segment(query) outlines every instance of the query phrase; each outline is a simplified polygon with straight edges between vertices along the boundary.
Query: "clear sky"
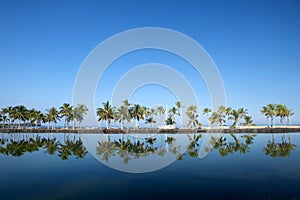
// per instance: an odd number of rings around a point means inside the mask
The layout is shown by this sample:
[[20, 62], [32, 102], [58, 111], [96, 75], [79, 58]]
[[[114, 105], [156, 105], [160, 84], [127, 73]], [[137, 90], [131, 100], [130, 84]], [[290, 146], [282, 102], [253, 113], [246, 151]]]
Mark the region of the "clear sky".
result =
[[[268, 103], [283, 103], [294, 110], [296, 115], [290, 120], [295, 123], [300, 123], [300, 95], [299, 91], [300, 53], [300, 2], [295, 0], [267, 1], [244, 0], [178, 1], [157, 0], [97, 1], [64, 1], [0, 0], [0, 66], [1, 70], [0, 107], [22, 104], [44, 110], [53, 106], [58, 107], [65, 102], [72, 102], [73, 84], [81, 64], [91, 50], [102, 41], [115, 34], [129, 29], [143, 27], [162, 27], [172, 29], [183, 33], [191, 37], [204, 47], [216, 64], [222, 76], [227, 94], [227, 105], [234, 108], [245, 107], [249, 109], [249, 114], [253, 115], [256, 123], [265, 123], [264, 117], [258, 112], [262, 106]], [[138, 65], [152, 62], [166, 64], [181, 73], [190, 81], [198, 96], [200, 110], [210, 105], [210, 98], [203, 79], [197, 76], [187, 62], [175, 55], [162, 51], [149, 49], [129, 53], [114, 62], [100, 82], [96, 94], [97, 107], [109, 98], [116, 82], [127, 71]], [[165, 88], [154, 85], [149, 85], [138, 90], [130, 100], [149, 106], [158, 103], [171, 105], [176, 98]]]

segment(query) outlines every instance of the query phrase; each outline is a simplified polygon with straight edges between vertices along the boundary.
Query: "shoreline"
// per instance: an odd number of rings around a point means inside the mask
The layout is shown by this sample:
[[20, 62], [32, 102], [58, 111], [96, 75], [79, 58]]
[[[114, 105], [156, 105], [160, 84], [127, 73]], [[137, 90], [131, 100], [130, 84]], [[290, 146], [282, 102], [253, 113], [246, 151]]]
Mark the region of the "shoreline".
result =
[[138, 129], [132, 128], [119, 129], [113, 128], [109, 129], [91, 128], [71, 129], [59, 128], [54, 129], [40, 128], [0, 128], [0, 133], [75, 133], [79, 134], [84, 133], [90, 133], [107, 134], [112, 133], [116, 134], [120, 133], [129, 134], [134, 133], [138, 134], [149, 133], [155, 133], [159, 134], [168, 133], [172, 134], [173, 133], [208, 133], [206, 134], [215, 133], [291, 133], [300, 132], [300, 126], [274, 127], [273, 128], [264, 126], [253, 126], [251, 127], [241, 127], [231, 128], [227, 127], [221, 128], [210, 128], [206, 127], [201, 129], [179, 128], [174, 129], [142, 128]]

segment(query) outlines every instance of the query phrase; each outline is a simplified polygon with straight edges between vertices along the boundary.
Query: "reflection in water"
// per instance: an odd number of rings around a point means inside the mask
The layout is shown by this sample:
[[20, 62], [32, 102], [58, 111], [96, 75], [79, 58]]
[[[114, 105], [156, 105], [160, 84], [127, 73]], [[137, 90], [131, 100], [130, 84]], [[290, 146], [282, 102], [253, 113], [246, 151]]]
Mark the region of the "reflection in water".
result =
[[291, 152], [298, 146], [292, 143], [291, 144], [291, 139], [289, 135], [288, 138], [288, 143], [286, 139], [286, 134], [283, 134], [281, 138], [281, 143], [278, 143], [276, 142], [274, 134], [272, 134], [272, 141], [268, 141], [267, 145], [263, 149], [266, 155], [273, 157], [286, 157], [290, 156]]
[[42, 137], [38, 134], [2, 134], [0, 141], [0, 154], [13, 156], [17, 157], [22, 156], [27, 152], [30, 153], [38, 151], [44, 149], [46, 154], [47, 153], [50, 155], [55, 155], [59, 156], [63, 160], [67, 160], [70, 156], [74, 156], [76, 158], [84, 158], [87, 153], [87, 151], [82, 142], [80, 138], [74, 134], [68, 134], [64, 135], [64, 142], [58, 141], [56, 137], [55, 138], [53, 133], [51, 137], [48, 136]]
[[[188, 134], [182, 135], [187, 138], [188, 144], [184, 145], [176, 140], [177, 138], [170, 134], [160, 134], [153, 137], [138, 138], [125, 134], [113, 135], [107, 134], [105, 139], [99, 140], [96, 147], [96, 154], [100, 156], [102, 160], [107, 162], [112, 158], [116, 157], [121, 158], [123, 163], [128, 164], [130, 160], [144, 158], [151, 155], [157, 155], [163, 158], [168, 153], [176, 156], [176, 160], [183, 160], [184, 156], [194, 157], [200, 157], [199, 154], [201, 147], [202, 134]], [[55, 155], [59, 157], [63, 160], [67, 160], [71, 157], [80, 158], [84, 158], [87, 153], [87, 150], [78, 134], [65, 134], [61, 140], [57, 139], [54, 134], [46, 135], [44, 133], [42, 138], [39, 134], [3, 134], [0, 138], [0, 154], [17, 157], [23, 156], [26, 152], [30, 153], [42, 150], [49, 155]], [[245, 154], [250, 152], [250, 147], [254, 142], [256, 134], [247, 134], [243, 135], [237, 134], [216, 134], [212, 135], [208, 135], [209, 139], [209, 144], [203, 148], [208, 152], [217, 151], [222, 158], [231, 154], [238, 153]], [[291, 153], [298, 146], [292, 143], [290, 135], [282, 134], [280, 142], [277, 142], [273, 134], [272, 137], [263, 148], [265, 155], [272, 157], [289, 157]]]
[[229, 136], [225, 137], [224, 135], [219, 136], [211, 136], [210, 144], [212, 145], [212, 148], [206, 148], [207, 151], [217, 150], [222, 157], [238, 152], [244, 154], [250, 151], [250, 145], [253, 144], [253, 141], [256, 135], [252, 134], [243, 135], [240, 137], [238, 133], [238, 135], [230, 134], [230, 138]]
[[138, 140], [135, 138], [130, 139], [128, 135], [125, 140], [124, 134], [122, 134], [120, 139], [112, 140], [110, 135], [107, 136], [107, 140], [98, 141], [98, 145], [96, 148], [96, 154], [102, 156], [102, 160], [108, 162], [111, 157], [117, 156], [121, 158], [126, 165], [130, 161], [128, 160], [138, 159], [142, 157], [147, 157], [147, 156], [156, 154], [161, 157], [163, 157], [167, 151], [178, 156], [178, 159], [182, 157], [179, 150], [180, 150], [181, 145], [175, 146], [176, 139], [171, 136], [167, 136], [165, 140], [162, 139], [163, 137], [158, 138], [160, 135], [158, 137], [140, 138]]

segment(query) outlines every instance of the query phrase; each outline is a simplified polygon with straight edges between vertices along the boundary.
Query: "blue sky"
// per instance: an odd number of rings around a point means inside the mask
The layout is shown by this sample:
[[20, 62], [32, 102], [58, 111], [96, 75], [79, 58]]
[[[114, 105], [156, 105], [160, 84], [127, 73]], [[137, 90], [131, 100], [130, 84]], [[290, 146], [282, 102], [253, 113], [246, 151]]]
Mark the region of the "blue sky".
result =
[[[235, 108], [246, 107], [257, 123], [265, 122], [264, 118], [259, 112], [260, 108], [269, 102], [278, 103], [282, 102], [295, 111], [296, 115], [292, 118], [293, 122], [300, 123], [299, 83], [300, 59], [300, 1], [230, 1], [213, 0], [209, 1], [130, 1], [32, 1], [0, 0], [0, 52], [1, 86], [0, 107], [22, 104], [44, 110], [52, 106], [58, 107], [65, 102], [72, 102], [73, 84], [81, 64], [88, 54], [101, 42], [113, 35], [129, 29], [143, 27], [162, 27], [172, 29], [183, 33], [191, 37], [204, 47], [216, 64], [222, 76], [227, 94], [227, 105]], [[100, 82], [96, 94], [96, 101], [98, 106], [103, 102], [110, 98], [113, 87], [121, 75], [135, 66], [151, 62], [162, 63], [170, 66], [182, 74], [190, 81], [198, 96], [200, 109], [210, 105], [210, 98], [204, 82], [201, 77], [197, 76], [189, 64], [177, 56], [166, 52], [155, 50], [143, 50], [130, 53], [122, 57], [111, 65]], [[130, 100], [150, 106], [156, 103], [171, 104], [176, 98], [166, 89], [153, 84], [138, 90]]]

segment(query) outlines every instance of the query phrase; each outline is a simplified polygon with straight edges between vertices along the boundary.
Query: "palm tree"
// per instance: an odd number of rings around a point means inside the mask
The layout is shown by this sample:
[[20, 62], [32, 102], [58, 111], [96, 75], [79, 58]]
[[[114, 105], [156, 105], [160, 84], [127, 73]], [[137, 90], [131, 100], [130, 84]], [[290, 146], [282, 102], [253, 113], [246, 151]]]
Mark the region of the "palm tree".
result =
[[33, 107], [33, 109], [27, 110], [25, 113], [25, 117], [27, 121], [27, 123], [25, 123], [29, 126], [32, 126], [33, 123], [34, 125], [36, 121], [35, 117], [37, 110], [36, 111]]
[[124, 129], [124, 121], [125, 121], [129, 122], [130, 120], [130, 118], [128, 114], [128, 109], [123, 105], [121, 105], [114, 114], [114, 120], [120, 123], [121, 125], [121, 129]]
[[155, 124], [156, 122], [154, 119], [154, 114], [155, 116], [157, 112], [156, 111], [154, 108], [150, 108], [152, 109], [148, 109], [146, 115], [147, 116], [146, 123], [150, 123], [153, 130], [154, 126], [154, 122]]
[[261, 109], [261, 113], [265, 115], [267, 119], [270, 119], [269, 124], [272, 128], [273, 126], [274, 117], [276, 114], [276, 110], [275, 112], [276, 104], [269, 103], [267, 106], [263, 106], [262, 111]]
[[177, 101], [176, 100], [175, 105], [177, 108], [177, 114], [180, 118], [180, 128], [182, 125], [182, 121], [181, 110], [183, 107], [183, 106], [181, 101]]
[[219, 106], [218, 110], [216, 111], [218, 112], [213, 112], [210, 117], [209, 120], [212, 126], [213, 125], [218, 126], [220, 123], [220, 126], [224, 126], [222, 125], [227, 121], [225, 120], [226, 114], [226, 107], [222, 106]]
[[239, 119], [239, 120], [244, 118], [248, 113], [248, 110], [243, 108], [240, 108], [236, 111], [238, 111]]
[[135, 119], [136, 123], [136, 128], [140, 127], [139, 126], [138, 122], [142, 119], [144, 119], [145, 107], [142, 107], [138, 104], [134, 104], [132, 108], [131, 106], [131, 114], [134, 119]]
[[1, 111], [2, 114], [7, 116], [8, 120], [8, 128], [10, 128], [11, 124], [12, 116], [14, 112], [13, 108], [14, 107], [10, 106], [6, 108], [2, 108]]
[[191, 126], [191, 128], [195, 128], [199, 123], [197, 118], [198, 118], [199, 115], [197, 113], [197, 106], [193, 105], [191, 105], [187, 108], [186, 113], [187, 117], [188, 115], [189, 120], [187, 126]]
[[130, 123], [131, 119], [130, 112], [130, 106], [133, 104], [129, 103], [129, 102], [126, 98], [123, 102], [123, 106], [125, 107], [126, 111], [126, 118], [128, 123]]
[[42, 112], [34, 109], [32, 109], [32, 118], [31, 123], [35, 123], [36, 129], [40, 124], [41, 126], [41, 124], [44, 120], [45, 116]]
[[104, 103], [102, 103], [103, 107], [104, 108], [97, 108], [97, 114], [99, 117], [98, 121], [104, 120], [105, 122], [106, 120], [106, 127], [108, 130], [111, 120], [114, 119], [114, 107], [112, 107], [109, 103], [109, 101], [108, 101]]
[[82, 104], [78, 104], [74, 109], [75, 118], [78, 123], [79, 121], [79, 128], [81, 129], [82, 127], [82, 123], [84, 118], [87, 114], [88, 110], [86, 106]]
[[228, 120], [233, 120], [233, 124], [229, 127], [232, 128], [236, 127], [237, 123], [238, 125], [239, 119], [239, 112], [238, 111], [233, 109], [233, 111], [232, 109], [229, 115], [230, 115], [228, 118]]
[[162, 118], [165, 113], [165, 111], [164, 107], [160, 105], [157, 109], [157, 113], [159, 116], [161, 124], [162, 122]]
[[207, 116], [207, 119], [209, 123], [209, 112], [210, 114], [212, 110], [206, 107], [206, 108], [203, 109], [203, 114]]
[[154, 128], [154, 123], [156, 123], [156, 121], [152, 118], [154, 117], [149, 117], [147, 118], [145, 123], [148, 123], [146, 124], [150, 123], [153, 130]]
[[169, 113], [169, 117], [171, 117], [174, 122], [175, 120], [175, 116], [177, 113], [177, 108], [173, 106], [173, 107], [170, 108], [168, 112]]
[[13, 117], [13, 121], [18, 120], [18, 128], [21, 128], [21, 121], [25, 122], [26, 118], [26, 116], [27, 108], [23, 105], [19, 105], [14, 107], [13, 108], [14, 111], [12, 117]]
[[169, 117], [165, 120], [167, 126], [168, 125], [172, 125], [177, 123], [174, 121], [173, 121], [172, 117]]
[[227, 108], [223, 106], [221, 106], [222, 110], [224, 110], [226, 115], [229, 116], [231, 112], [233, 109], [231, 107], [227, 107]]
[[48, 114], [47, 112], [47, 118], [50, 125], [50, 121], [52, 124], [52, 129], [56, 128], [55, 127], [56, 122], [57, 124], [57, 120], [61, 120], [59, 118], [59, 114], [58, 110], [54, 107], [50, 108], [48, 111], [47, 109]]
[[244, 116], [245, 123], [244, 121], [243, 125], [245, 126], [249, 126], [248, 127], [252, 125], [253, 125], [253, 121], [251, 116]]
[[65, 128], [69, 128], [70, 117], [72, 114], [73, 106], [69, 105], [71, 104], [65, 103], [59, 108], [60, 110], [60, 112], [61, 116], [65, 118], [65, 125], [64, 123]]
[[2, 123], [4, 129], [5, 125], [5, 124], [8, 120], [8, 115], [7, 117], [8, 112], [8, 108], [2, 108], [0, 112], [1, 118], [1, 120], [3, 124]]
[[280, 121], [283, 126], [285, 125], [284, 122], [284, 120], [286, 116], [287, 110], [288, 110], [286, 106], [280, 103], [281, 104], [276, 105], [275, 109], [275, 113], [277, 117], [280, 117]]
[[287, 123], [291, 126], [290, 117], [294, 115], [295, 114], [291, 109], [287, 109], [286, 112]]

